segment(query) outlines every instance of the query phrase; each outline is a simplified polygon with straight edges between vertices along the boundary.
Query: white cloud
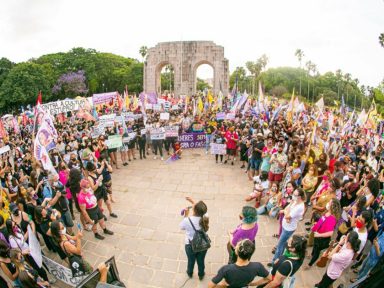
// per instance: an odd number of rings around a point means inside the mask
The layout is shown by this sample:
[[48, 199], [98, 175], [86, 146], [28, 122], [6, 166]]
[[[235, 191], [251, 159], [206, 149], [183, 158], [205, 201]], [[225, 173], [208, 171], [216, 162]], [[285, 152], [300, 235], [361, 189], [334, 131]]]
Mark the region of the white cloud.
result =
[[48, 53], [63, 51], [80, 46], [119, 54], [140, 59], [138, 51], [141, 45], [152, 46], [159, 42], [187, 40], [211, 40], [224, 47], [226, 56], [229, 60], [231, 70], [249, 60], [256, 60], [261, 54], [266, 53], [270, 60], [268, 67], [298, 65], [293, 52], [300, 47], [307, 56], [304, 62], [310, 60], [316, 63], [320, 72], [333, 71], [339, 68], [359, 79], [362, 84], [377, 85], [383, 78], [384, 49], [378, 43], [378, 35], [384, 31], [384, 2], [380, 0], [298, 0], [220, 1], [216, 0], [206, 1], [202, 0], [188, 1], [177, 0], [149, 1], [53, 0], [14, 0], [4, 2], [0, 11], [0, 56], [19, 62]]

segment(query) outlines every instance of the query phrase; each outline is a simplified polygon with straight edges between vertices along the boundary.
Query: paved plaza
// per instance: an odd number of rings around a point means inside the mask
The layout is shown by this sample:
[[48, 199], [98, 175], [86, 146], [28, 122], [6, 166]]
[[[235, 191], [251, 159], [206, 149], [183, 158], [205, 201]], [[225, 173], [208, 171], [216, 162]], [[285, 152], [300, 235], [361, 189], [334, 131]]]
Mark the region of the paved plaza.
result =
[[[239, 223], [239, 216], [242, 206], [246, 204], [243, 199], [250, 191], [252, 185], [238, 164], [233, 166], [216, 164], [212, 155], [206, 155], [202, 149], [184, 150], [182, 159], [170, 164], [154, 159], [152, 154], [145, 160], [135, 160], [126, 167], [116, 170], [113, 174], [113, 189], [116, 202], [113, 206], [119, 218], [107, 220], [108, 227], [116, 233], [102, 241], [96, 240], [91, 232], [85, 232], [83, 245], [85, 258], [94, 266], [114, 255], [116, 259], [121, 278], [129, 288], [150, 287], [206, 287], [209, 280], [228, 259], [226, 245], [228, 238], [228, 231], [234, 229]], [[204, 200], [208, 206], [210, 224], [209, 235], [212, 240], [212, 247], [208, 252], [206, 258], [206, 278], [202, 281], [198, 280], [196, 266], [193, 278], [189, 280], [186, 273], [186, 257], [184, 249], [184, 233], [178, 229], [181, 219], [180, 210], [189, 205], [185, 200], [186, 195], [198, 200]], [[277, 241], [272, 235], [278, 231], [278, 221], [261, 215], [258, 220], [259, 228], [256, 240], [256, 250], [252, 260], [261, 262], [265, 265], [272, 257], [271, 250]], [[296, 287], [311, 287], [322, 278], [324, 270], [316, 267], [307, 272], [302, 269], [297, 273]], [[297, 232], [304, 235], [303, 220]]]

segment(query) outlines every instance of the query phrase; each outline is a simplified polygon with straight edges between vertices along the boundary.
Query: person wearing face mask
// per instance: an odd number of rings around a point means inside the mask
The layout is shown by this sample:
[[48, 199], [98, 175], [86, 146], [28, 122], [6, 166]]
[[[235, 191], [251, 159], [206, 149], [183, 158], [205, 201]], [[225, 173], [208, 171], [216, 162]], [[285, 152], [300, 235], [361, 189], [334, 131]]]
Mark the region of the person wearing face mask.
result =
[[280, 183], [282, 181], [288, 159], [287, 155], [283, 152], [284, 147], [284, 143], [279, 143], [277, 152], [272, 155], [270, 161], [271, 165], [269, 173], [269, 181], [272, 182]]
[[[106, 228], [104, 217], [97, 204], [97, 199], [94, 194], [94, 190], [92, 189], [89, 181], [83, 178], [80, 182], [81, 191], [78, 195], [78, 201], [81, 212], [84, 218], [86, 223], [92, 224], [92, 230], [96, 239], [102, 240], [106, 238], [99, 234], [97, 230], [97, 226], [98, 222], [104, 233], [104, 234], [113, 235], [114, 233]], [[96, 181], [101, 183], [101, 179]]]
[[357, 252], [359, 254], [360, 254], [365, 246], [366, 243], [368, 238], [368, 226], [369, 228], [372, 222], [372, 213], [370, 210], [366, 210], [361, 213], [360, 216], [356, 217], [356, 210], [357, 210], [356, 206], [353, 206], [352, 209], [351, 226], [358, 235], [359, 240], [360, 238], [361, 244]]
[[318, 284], [315, 284], [315, 287], [322, 288], [329, 288], [342, 274], [345, 269], [350, 265], [355, 254], [359, 249], [361, 245], [358, 235], [355, 231], [351, 231], [347, 236], [344, 236], [330, 253], [328, 253], [328, 257], [331, 261], [328, 265], [327, 269], [321, 280]]
[[279, 240], [277, 244], [275, 254], [272, 260], [272, 263], [268, 263], [268, 266], [272, 266], [273, 262], [280, 257], [283, 252], [288, 239], [291, 237], [297, 228], [299, 220], [302, 218], [305, 210], [304, 199], [305, 201], [305, 194], [304, 192], [300, 187], [293, 192], [292, 197], [292, 202], [283, 210], [279, 212], [285, 215], [282, 221], [282, 232], [280, 236]]
[[28, 214], [24, 212], [19, 210], [18, 206], [14, 203], [10, 204], [11, 219], [19, 228], [20, 226], [21, 231], [24, 235], [25, 239], [28, 239], [28, 226], [30, 225], [33, 232], [33, 233], [37, 233], [34, 231], [36, 231], [34, 222], [30, 220]]
[[306, 194], [307, 202], [307, 206], [310, 202], [310, 199], [315, 189], [316, 185], [318, 181], [318, 171], [316, 165], [312, 164], [309, 167], [308, 172], [304, 177], [301, 184]]
[[69, 258], [71, 254], [72, 255], [76, 255], [82, 258], [82, 261], [84, 264], [82, 268], [84, 273], [88, 274], [92, 272], [92, 268], [90, 264], [84, 259], [82, 249], [82, 240], [83, 236], [82, 231], [79, 230], [75, 236], [72, 236], [68, 234], [64, 225], [59, 221], [53, 221], [51, 225], [51, 233], [54, 240], [57, 244], [64, 252]]
[[9, 243], [11, 248], [19, 250], [25, 258], [25, 259], [38, 273], [45, 281], [48, 281], [48, 277], [46, 272], [44, 268], [38, 266], [34, 259], [30, 254], [30, 250], [27, 241], [28, 237], [28, 233], [26, 237], [23, 235], [22, 231], [16, 223], [15, 223], [10, 219], [6, 220], [6, 225], [9, 236]]
[[[294, 287], [295, 275], [302, 265], [305, 257], [307, 245], [307, 240], [303, 236], [294, 235], [288, 239], [287, 239], [284, 251], [278, 258], [274, 261], [271, 272], [273, 280], [266, 285], [265, 288], [286, 287]], [[290, 283], [286, 286], [286, 281]]]
[[326, 206], [326, 210], [325, 214], [321, 217], [311, 229], [314, 234], [314, 243], [312, 253], [311, 255], [312, 257], [305, 269], [306, 270], [310, 269], [320, 256], [320, 252], [324, 249], [328, 248], [332, 236], [337, 223], [338, 219], [341, 215], [341, 209], [339, 201], [336, 199], [331, 199]]
[[276, 184], [272, 184], [270, 192], [265, 204], [261, 206], [257, 209], [257, 214], [259, 215], [267, 213], [271, 218], [276, 218], [277, 214], [278, 213], [280, 209], [278, 205], [278, 202], [279, 204], [281, 198], [281, 194], [278, 190], [278, 188]]
[[[21, 284], [19, 278], [19, 270], [17, 266], [12, 261], [10, 253], [10, 249], [9, 245], [5, 242], [1, 240], [0, 241], [0, 267], [5, 276], [13, 283], [13, 287], [21, 287]], [[8, 287], [8, 286], [4, 279], [0, 276], [0, 287]]]
[[[165, 160], [163, 158], [163, 139], [152, 139], [152, 143], [154, 151], [155, 156], [154, 157], [155, 161], [157, 158], [158, 149], [160, 154], [161, 160]], [[155, 128], [157, 129], [161, 129], [159, 130], [164, 131], [164, 128], [161, 128], [159, 123], [156, 123]]]

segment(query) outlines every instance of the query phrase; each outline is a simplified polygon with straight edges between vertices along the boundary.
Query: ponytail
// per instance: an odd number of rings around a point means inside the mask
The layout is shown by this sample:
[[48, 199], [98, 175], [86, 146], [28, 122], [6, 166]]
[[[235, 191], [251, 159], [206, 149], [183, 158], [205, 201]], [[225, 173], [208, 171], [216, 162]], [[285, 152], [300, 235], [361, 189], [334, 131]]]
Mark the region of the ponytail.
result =
[[351, 245], [352, 248], [355, 253], [359, 250], [361, 244], [361, 240], [360, 240], [357, 232], [353, 231], [351, 231], [348, 235], [348, 240], [347, 240]]

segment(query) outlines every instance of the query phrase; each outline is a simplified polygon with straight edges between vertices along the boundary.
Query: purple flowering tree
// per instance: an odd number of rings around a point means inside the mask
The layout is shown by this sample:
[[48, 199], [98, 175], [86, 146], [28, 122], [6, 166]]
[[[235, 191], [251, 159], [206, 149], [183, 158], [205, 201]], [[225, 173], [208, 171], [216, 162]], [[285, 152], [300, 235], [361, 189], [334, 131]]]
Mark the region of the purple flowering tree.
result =
[[64, 74], [60, 76], [57, 82], [52, 89], [52, 93], [60, 98], [67, 98], [81, 95], [85, 95], [88, 91], [85, 83], [86, 79], [84, 70], [80, 70], [76, 72], [71, 72]]

